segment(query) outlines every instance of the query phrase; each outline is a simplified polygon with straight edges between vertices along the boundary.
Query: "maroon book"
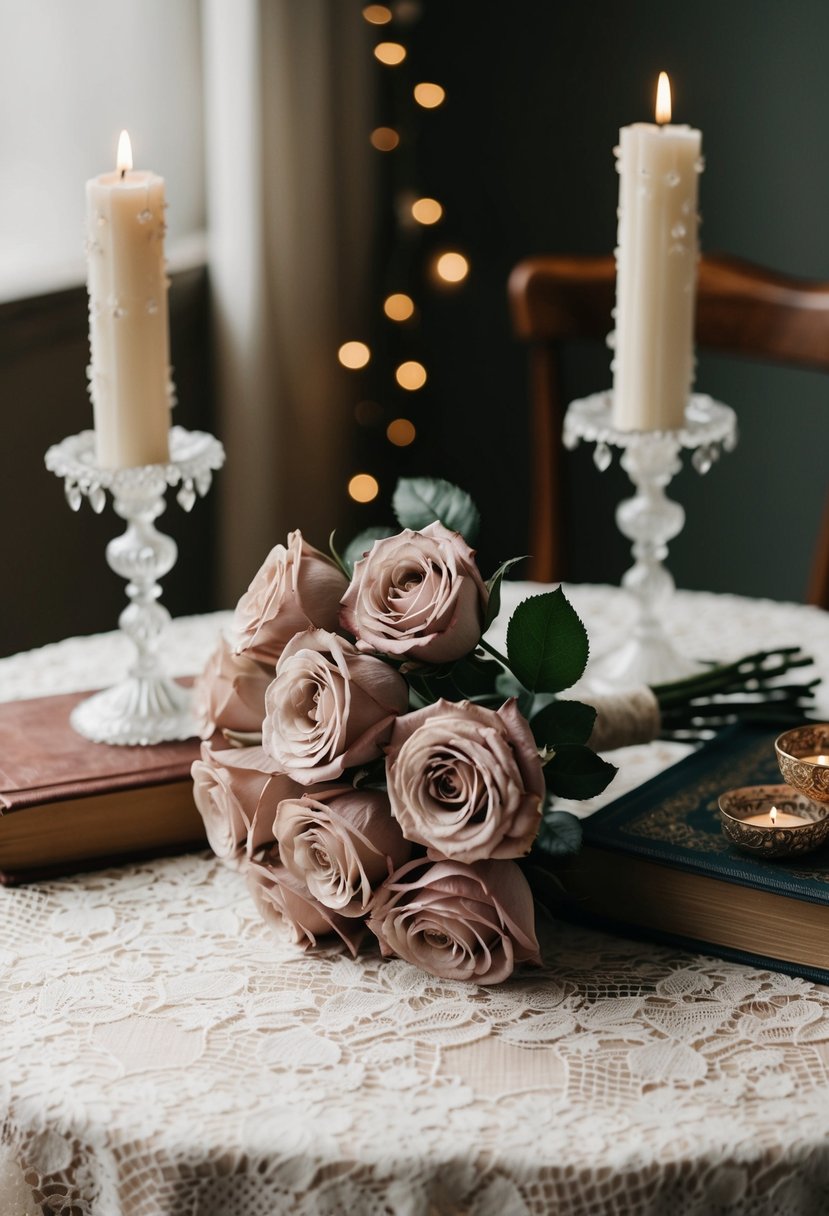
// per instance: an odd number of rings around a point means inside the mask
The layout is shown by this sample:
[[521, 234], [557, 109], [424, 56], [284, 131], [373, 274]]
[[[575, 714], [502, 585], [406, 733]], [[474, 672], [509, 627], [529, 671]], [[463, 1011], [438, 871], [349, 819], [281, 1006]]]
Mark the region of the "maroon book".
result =
[[145, 747], [127, 747], [93, 743], [75, 732], [68, 721], [71, 710], [88, 692], [0, 703], [0, 883], [13, 883], [97, 867], [138, 856], [150, 856], [206, 846], [203, 825], [193, 800], [190, 767], [200, 752], [197, 739]]

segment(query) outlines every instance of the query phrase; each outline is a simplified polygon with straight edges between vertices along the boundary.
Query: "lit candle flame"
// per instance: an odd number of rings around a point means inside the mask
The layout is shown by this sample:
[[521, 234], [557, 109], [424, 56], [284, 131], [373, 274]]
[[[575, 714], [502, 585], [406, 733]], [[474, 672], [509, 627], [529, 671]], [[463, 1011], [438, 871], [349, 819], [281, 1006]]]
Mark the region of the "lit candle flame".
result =
[[130, 139], [127, 130], [122, 130], [120, 134], [118, 145], [116, 167], [123, 177], [125, 173], [133, 168], [133, 159]]
[[778, 812], [776, 807], [773, 805], [769, 812], [769, 816], [771, 821], [773, 827], [776, 823]]
[[669, 78], [666, 72], [662, 71], [659, 75], [657, 88], [655, 114], [657, 124], [661, 125], [671, 123], [672, 111], [671, 89]]

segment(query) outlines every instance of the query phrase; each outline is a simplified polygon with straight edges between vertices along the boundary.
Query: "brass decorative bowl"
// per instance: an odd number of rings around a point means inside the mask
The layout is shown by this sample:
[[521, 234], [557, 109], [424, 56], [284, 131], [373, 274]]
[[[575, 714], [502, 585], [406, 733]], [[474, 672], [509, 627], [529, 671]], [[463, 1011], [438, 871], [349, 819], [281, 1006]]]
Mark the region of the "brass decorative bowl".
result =
[[785, 731], [775, 740], [775, 750], [779, 767], [784, 781], [816, 802], [829, 803], [829, 763], [819, 763], [810, 758], [820, 755], [829, 758], [829, 724], [810, 724]]
[[[765, 785], [739, 788], [722, 794], [718, 800], [723, 833], [729, 841], [744, 850], [766, 858], [793, 856], [820, 848], [829, 838], [829, 803], [816, 802], [787, 785]], [[798, 816], [807, 822], [796, 826], [767, 826], [745, 823], [746, 818], [768, 814], [773, 806], [781, 813]]]

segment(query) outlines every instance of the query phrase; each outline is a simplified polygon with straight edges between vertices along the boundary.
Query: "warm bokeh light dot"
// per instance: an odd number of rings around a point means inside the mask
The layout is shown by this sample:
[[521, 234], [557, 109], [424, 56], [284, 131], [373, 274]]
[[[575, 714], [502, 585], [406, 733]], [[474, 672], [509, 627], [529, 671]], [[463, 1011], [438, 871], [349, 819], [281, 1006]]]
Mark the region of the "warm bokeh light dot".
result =
[[445, 99], [445, 90], [438, 84], [427, 82], [421, 82], [416, 85], [413, 90], [415, 101], [421, 106], [428, 109], [435, 108], [441, 105]]
[[370, 349], [365, 343], [358, 341], [349, 341], [340, 346], [338, 353], [338, 357], [341, 364], [348, 369], [356, 370], [366, 366], [370, 359]]
[[443, 209], [440, 203], [436, 199], [425, 197], [416, 200], [412, 203], [411, 210], [413, 218], [419, 223], [426, 225], [430, 225], [439, 221], [443, 213]]
[[384, 152], [391, 151], [398, 147], [400, 140], [398, 132], [392, 128], [382, 126], [373, 130], [370, 136], [370, 142], [375, 149]]
[[367, 22], [374, 25], [383, 25], [389, 23], [393, 17], [391, 11], [387, 6], [378, 4], [369, 4], [364, 7], [362, 11], [362, 15]]
[[348, 483], [348, 494], [355, 502], [366, 503], [376, 498], [379, 492], [379, 485], [377, 481], [371, 474], [360, 473], [353, 476]]
[[426, 369], [422, 364], [416, 361], [406, 361], [398, 366], [395, 374], [397, 382], [402, 388], [411, 391], [419, 389], [425, 384], [427, 377]]
[[459, 283], [465, 279], [469, 270], [468, 260], [461, 253], [450, 251], [439, 256], [435, 267], [437, 275], [444, 281], [448, 283]]
[[393, 293], [387, 297], [384, 303], [384, 312], [389, 319], [401, 322], [410, 319], [414, 312], [414, 303], [410, 296], [404, 293]]
[[388, 66], [395, 66], [403, 62], [407, 54], [406, 49], [402, 44], [394, 42], [381, 42], [374, 47], [374, 56], [382, 63]]
[[402, 447], [410, 445], [414, 440], [416, 436], [416, 429], [412, 422], [405, 418], [397, 418], [390, 423], [387, 428], [386, 433], [388, 440], [396, 446]]

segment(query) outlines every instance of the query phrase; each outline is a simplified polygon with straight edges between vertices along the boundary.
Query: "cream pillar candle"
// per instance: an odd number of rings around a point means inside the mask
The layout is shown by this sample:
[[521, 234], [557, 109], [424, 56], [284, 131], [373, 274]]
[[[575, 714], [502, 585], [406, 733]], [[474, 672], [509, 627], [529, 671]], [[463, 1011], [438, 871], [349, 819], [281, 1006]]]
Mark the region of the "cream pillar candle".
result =
[[613, 372], [613, 425], [622, 430], [676, 429], [682, 426], [693, 377], [693, 330], [698, 254], [698, 176], [701, 169], [701, 131], [682, 125], [671, 125], [670, 90], [667, 76], [662, 72], [657, 98], [657, 121], [660, 125], [637, 123], [621, 129], [617, 154], [620, 178], [618, 238], [616, 253], [617, 279]]
[[119, 144], [117, 169], [87, 182], [87, 239], [91, 361], [89, 377], [94, 416], [97, 461], [101, 467], [117, 468], [167, 462], [169, 456], [168, 437], [172, 391], [170, 381], [167, 286], [164, 258], [164, 179], [152, 173], [133, 170], [128, 136], [123, 132]]

